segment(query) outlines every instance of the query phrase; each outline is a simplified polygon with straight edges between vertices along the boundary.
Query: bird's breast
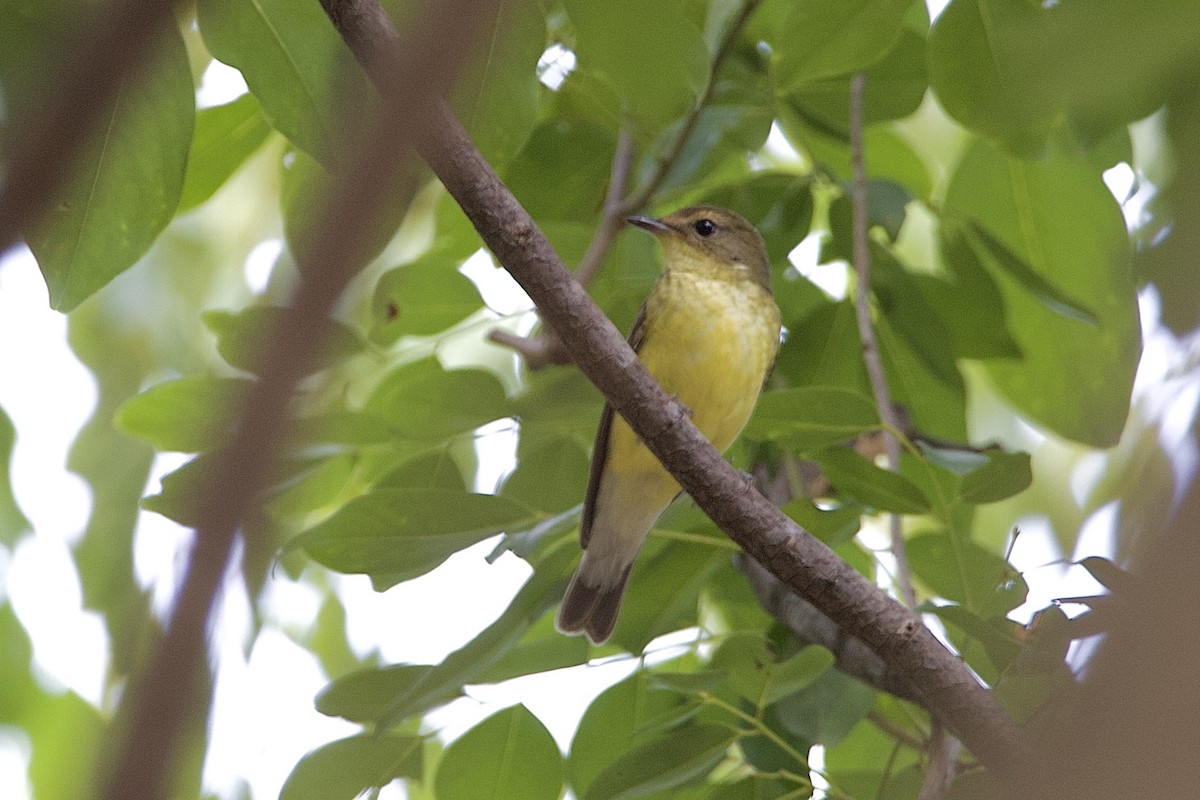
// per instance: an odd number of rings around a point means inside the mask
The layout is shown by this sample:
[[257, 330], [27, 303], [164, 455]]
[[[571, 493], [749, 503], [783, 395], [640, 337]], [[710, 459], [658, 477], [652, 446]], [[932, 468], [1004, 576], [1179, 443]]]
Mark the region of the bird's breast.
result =
[[778, 348], [780, 326], [778, 310], [771, 296], [761, 287], [750, 281], [728, 281], [684, 273], [666, 274], [648, 300], [647, 325], [639, 355], [653, 376], [692, 411], [693, 422], [721, 452], [730, 446], [747, 421]]

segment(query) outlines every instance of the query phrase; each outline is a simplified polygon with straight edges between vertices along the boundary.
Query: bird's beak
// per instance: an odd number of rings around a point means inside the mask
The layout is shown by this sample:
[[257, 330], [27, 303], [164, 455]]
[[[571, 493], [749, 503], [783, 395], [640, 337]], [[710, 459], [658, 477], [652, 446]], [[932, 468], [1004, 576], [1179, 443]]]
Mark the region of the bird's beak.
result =
[[673, 232], [672, 228], [660, 220], [644, 216], [631, 216], [627, 218], [627, 222], [649, 232], [655, 236], [659, 236]]

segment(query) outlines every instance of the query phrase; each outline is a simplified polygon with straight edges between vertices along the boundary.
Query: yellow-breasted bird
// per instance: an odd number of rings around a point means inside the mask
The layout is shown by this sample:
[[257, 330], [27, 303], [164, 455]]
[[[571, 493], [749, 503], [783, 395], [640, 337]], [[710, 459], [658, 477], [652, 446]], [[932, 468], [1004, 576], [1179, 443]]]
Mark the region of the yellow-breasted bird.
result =
[[[781, 315], [771, 292], [769, 261], [759, 232], [738, 214], [717, 207], [699, 206], [680, 210], [660, 219], [636, 216], [627, 221], [655, 235], [663, 251], [664, 269], [635, 322], [629, 341], [652, 376], [690, 411], [693, 422], [721, 453], [731, 445], [746, 424], [778, 351]], [[606, 403], [598, 428], [580, 526], [584, 554], [559, 610], [557, 626], [564, 633], [584, 632], [596, 644], [606, 641], [613, 631], [632, 564], [654, 523], [682, 489], [620, 416]]]

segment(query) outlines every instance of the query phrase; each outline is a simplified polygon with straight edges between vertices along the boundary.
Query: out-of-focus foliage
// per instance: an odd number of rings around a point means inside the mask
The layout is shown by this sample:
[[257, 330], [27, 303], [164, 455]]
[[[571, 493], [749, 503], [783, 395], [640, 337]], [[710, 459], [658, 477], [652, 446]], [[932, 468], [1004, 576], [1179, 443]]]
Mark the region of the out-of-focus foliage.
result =
[[[874, 580], [883, 568], [860, 524], [883, 511], [902, 514], [921, 608], [937, 617], [965, 661], [1024, 720], [1069, 683], [1064, 636], [1034, 635], [1006, 617], [1027, 599], [1028, 584], [1006, 559], [1018, 519], [1044, 516], [1068, 556], [1089, 514], [1118, 498], [1120, 558], [1166, 517], [1174, 478], [1154, 421], [1130, 401], [1142, 347], [1137, 290], [1158, 284], [1169, 323], [1200, 306], [1200, 281], [1171, 270], [1172, 216], [1197, 209], [1195, 196], [1156, 197], [1130, 232], [1103, 174], [1119, 164], [1139, 182], [1172, 180], [1166, 144], [1194, 154], [1200, 35], [1192, 0], [1039, 4], [1021, 0], [952, 0], [934, 23], [918, 0], [764, 0], [749, 12], [738, 1], [510, 3], [484, 34], [452, 103], [491, 163], [570, 265], [580, 259], [597, 224], [620, 131], [634, 139], [633, 188], [661, 178], [646, 214], [704, 201], [738, 210], [764, 233], [787, 334], [773, 376], [733, 459], [789, 486], [788, 512]], [[554, 633], [551, 618], [577, 556], [573, 509], [582, 498], [601, 397], [573, 366], [533, 373], [484, 336], [492, 327], [527, 330], [528, 313], [498, 314], [493, 293], [461, 270], [482, 242], [434, 179], [429, 176], [406, 220], [383, 212], [375, 257], [327, 320], [326, 346], [291, 407], [294, 423], [286, 455], [247, 533], [243, 572], [253, 595], [269, 580], [303, 580], [324, 595], [321, 629], [305, 640], [330, 674], [316, 708], [364, 729], [306, 755], [283, 788], [283, 798], [344, 798], [400, 780], [418, 797], [556, 799], [568, 788], [578, 797], [795, 798], [811, 791], [810, 747], [825, 747], [822, 780], [839, 797], [917, 797], [931, 725], [924, 710], [853, 680], [759, 605], [719, 531], [684, 501], [664, 517], [638, 561], [612, 643], [599, 648]], [[237, 436], [236, 413], [265, 338], [298, 280], [289, 250], [321, 211], [312, 202], [338, 165], [342, 112], [371, 96], [369, 87], [316, 1], [199, 0], [144, 73], [125, 86], [46, 217], [26, 232], [56, 308], [71, 312], [71, 345], [99, 382], [99, 404], [70, 457], [96, 498], [87, 530], [73, 550], [88, 607], [102, 613], [113, 643], [112, 687], [127, 679], [158, 635], [148, 601], [132, 577], [133, 526], [154, 448], [194, 456], [141, 505], [186, 525], [196, 520], [198, 477], [209, 456]], [[494, 623], [438, 664], [384, 664], [352, 655], [324, 569], [367, 575], [380, 592], [434, 569], [454, 553], [499, 533], [533, 573]], [[421, 720], [474, 684], [494, 683], [643, 649], [658, 636], [693, 626], [700, 630], [688, 654], [640, 669], [594, 699], [564, 755], [533, 712], [519, 704], [489, 717], [437, 753]], [[818, 276], [840, 276], [852, 251], [848, 112], [851, 75], [867, 74], [865, 131], [874, 321], [888, 382], [912, 427], [900, 471], [889, 474], [850, 445], [880, 428], [851, 299], [814, 286], [787, 258], [803, 240], [819, 241]], [[53, 695], [34, 681], [29, 640], [7, 603], [0, 606], [0, 723], [20, 727], [32, 744], [31, 781], [40, 798], [80, 796], [88, 758], [107, 728], [106, 716], [72, 694]], [[0, 0], [0, 146], [31, 111], [62, 18], [39, 2]], [[628, 326], [659, 269], [651, 241], [634, 233], [620, 236], [589, 292], [619, 325]], [[477, 486], [477, 430], [505, 419], [517, 433], [516, 467], [496, 489]], [[0, 411], [0, 544], [11, 549], [30, 527], [10, 495], [7, 466], [15, 432]], [[251, 93], [196, 112], [194, 88], [212, 58], [239, 69]], [[265, 241], [282, 246], [265, 289], [252, 292], [240, 274], [249, 253]], [[1066, 490], [1082, 457], [1114, 446], [1087, 497]], [[801, 496], [805, 472], [821, 472], [820, 503]], [[975, 797], [968, 768], [951, 796]], [[195, 794], [195, 763], [179, 779]]]

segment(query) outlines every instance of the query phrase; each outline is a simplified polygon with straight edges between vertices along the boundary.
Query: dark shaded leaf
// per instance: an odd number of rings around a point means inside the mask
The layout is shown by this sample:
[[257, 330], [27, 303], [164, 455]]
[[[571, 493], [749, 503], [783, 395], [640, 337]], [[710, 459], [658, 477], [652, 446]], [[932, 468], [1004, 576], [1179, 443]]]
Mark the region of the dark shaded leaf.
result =
[[583, 796], [584, 800], [627, 800], [685, 787], [701, 780], [721, 761], [735, 737], [733, 731], [723, 727], [708, 725], [688, 725], [670, 731], [667, 735], [637, 747], [625, 754], [596, 777]]
[[1023, 491], [1032, 484], [1032, 475], [1029, 454], [1022, 452], [1010, 453], [997, 450], [987, 452], [988, 460], [986, 464], [964, 475], [960, 485], [959, 496], [967, 502], [977, 504], [996, 502], [1010, 497]]
[[813, 458], [819, 462], [827, 478], [840, 491], [854, 498], [865, 505], [878, 510], [904, 514], [923, 513], [930, 510], [929, 500], [917, 486], [900, 474], [881, 469], [849, 448], [834, 447], [813, 454]]
[[533, 511], [514, 501], [491, 495], [473, 494], [436, 489], [380, 489], [353, 499], [332, 516], [295, 538], [290, 546], [303, 548], [314, 560], [340, 572], [371, 574], [378, 586], [394, 584], [428, 572], [459, 550], [508, 529], [523, 527], [537, 518]]
[[848, 441], [858, 435], [878, 428], [880, 421], [873, 402], [866, 397], [850, 390], [831, 386], [808, 386], [767, 392], [761, 397], [745, 432], [752, 438], [779, 441], [796, 451], [804, 451]]

